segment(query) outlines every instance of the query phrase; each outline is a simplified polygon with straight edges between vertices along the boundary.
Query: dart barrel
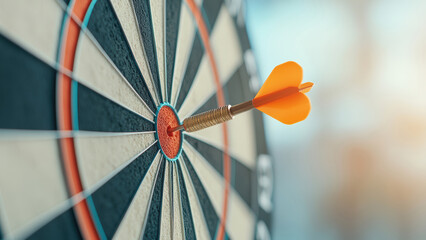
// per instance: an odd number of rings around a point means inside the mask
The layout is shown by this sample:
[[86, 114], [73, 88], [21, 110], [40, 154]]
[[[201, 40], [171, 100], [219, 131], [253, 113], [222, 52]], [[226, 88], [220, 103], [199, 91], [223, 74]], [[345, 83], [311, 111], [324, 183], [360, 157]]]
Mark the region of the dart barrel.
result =
[[196, 131], [216, 125], [230, 120], [234, 118], [231, 112], [231, 105], [227, 105], [219, 108], [195, 115], [185, 119], [183, 123], [184, 128], [188, 132], [192, 132]]

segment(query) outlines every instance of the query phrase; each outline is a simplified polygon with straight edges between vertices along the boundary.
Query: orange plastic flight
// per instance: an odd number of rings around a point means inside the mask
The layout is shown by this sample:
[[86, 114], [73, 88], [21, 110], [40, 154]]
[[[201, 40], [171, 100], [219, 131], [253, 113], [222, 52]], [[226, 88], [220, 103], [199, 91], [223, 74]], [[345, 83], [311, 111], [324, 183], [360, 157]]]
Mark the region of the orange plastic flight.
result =
[[303, 72], [301, 66], [294, 62], [290, 61], [282, 64], [275, 67], [255, 97], [252, 101], [254, 107], [259, 110], [285, 124], [293, 124], [301, 121], [307, 118], [311, 108], [310, 99], [304, 94], [309, 92], [313, 85], [313, 83], [309, 82], [302, 84]]

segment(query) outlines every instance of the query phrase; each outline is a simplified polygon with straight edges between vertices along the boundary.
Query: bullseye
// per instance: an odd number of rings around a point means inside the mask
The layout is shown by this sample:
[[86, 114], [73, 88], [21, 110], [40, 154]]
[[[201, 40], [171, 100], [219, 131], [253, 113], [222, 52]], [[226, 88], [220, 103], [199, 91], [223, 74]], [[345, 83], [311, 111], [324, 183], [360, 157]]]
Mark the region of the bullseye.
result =
[[162, 103], [158, 108], [155, 121], [156, 121], [156, 136], [162, 152], [165, 157], [170, 161], [174, 161], [179, 158], [181, 152], [182, 144], [182, 132], [179, 131], [171, 133], [168, 133], [168, 129], [172, 127], [181, 124], [175, 111], [171, 105], [167, 103]]

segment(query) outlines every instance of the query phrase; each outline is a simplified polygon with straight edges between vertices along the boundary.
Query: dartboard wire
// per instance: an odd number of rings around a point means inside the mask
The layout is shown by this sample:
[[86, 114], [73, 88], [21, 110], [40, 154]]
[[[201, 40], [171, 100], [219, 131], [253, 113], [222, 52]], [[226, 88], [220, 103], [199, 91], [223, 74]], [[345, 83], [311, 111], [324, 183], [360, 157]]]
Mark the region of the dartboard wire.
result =
[[[181, 239], [186, 239], [185, 236], [184, 222], [183, 211], [182, 203], [181, 198], [181, 193], [182, 195], [180, 188], [181, 187], [178, 172], [179, 170], [178, 165], [181, 160], [181, 156], [179, 159], [179, 161], [175, 161], [173, 162], [174, 168], [174, 175], [176, 175], [176, 183], [177, 187], [176, 192], [177, 192], [177, 196], [175, 196], [177, 200], [179, 205], [175, 207], [178, 207], [178, 210], [180, 214], [179, 216], [175, 216], [180, 218], [181, 226], [181, 231], [183, 235], [182, 237], [184, 237]], [[173, 209], [175, 209], [174, 206]]]
[[155, 84], [154, 80], [150, 66], [145, 49], [144, 43], [143, 42], [142, 35], [140, 31], [140, 27], [139, 23], [135, 9], [134, 4], [132, 0], [129, 0], [130, 4], [132, 8], [133, 14], [135, 20], [139, 41], [142, 49], [145, 63], [148, 67], [147, 68], [148, 71], [150, 76], [150, 80], [152, 83], [154, 90], [155, 94], [154, 92], [157, 102], [159, 102], [157, 104], [158, 106], [161, 101], [159, 96], [159, 92], [161, 95], [161, 90], [157, 89], [156, 82]]
[[143, 239], [143, 238], [145, 231], [150, 210], [152, 199], [155, 188], [155, 184], [156, 184], [160, 169], [163, 161], [166, 161], [163, 155], [161, 158], [158, 164], [154, 180], [153, 181], [153, 185], [151, 188], [150, 194], [149, 196], [149, 200], [148, 204], [146, 208], [147, 210], [145, 214], [143, 224], [142, 229], [140, 233], [139, 239]]
[[[159, 63], [157, 62], [158, 80], [158, 84], [160, 89], [157, 89], [154, 77], [153, 77], [151, 69], [151, 65], [149, 63], [144, 44], [143, 43], [143, 39], [142, 34], [140, 29], [141, 29], [137, 14], [132, 0], [130, 0], [133, 10], [134, 18], [135, 18], [139, 36], [142, 48], [144, 51], [145, 60], [147, 61], [147, 66], [148, 66], [152, 81], [154, 84], [156, 91], [157, 97], [159, 98], [159, 102], [163, 102], [166, 101], [162, 98], [162, 94], [161, 83], [160, 74], [158, 64]], [[152, 38], [154, 41], [154, 49], [153, 49], [155, 56], [157, 56], [155, 40], [155, 36], [153, 26], [152, 28]], [[151, 10], [149, 13], [152, 20], [152, 17]], [[155, 61], [158, 61], [158, 57], [155, 57]], [[150, 2], [148, 0], [148, 4], [150, 8]]]
[[[191, 47], [191, 51], [189, 51], [186, 63], [185, 64], [185, 71], [182, 72], [181, 80], [179, 84], [178, 90], [177, 90], [173, 106], [176, 107], [177, 104], [180, 96], [181, 94], [181, 92], [186, 73], [189, 67], [188, 67], [191, 54], [192, 50], [192, 48]], [[193, 41], [193, 45], [191, 46], [194, 46], [195, 41], [197, 37], [200, 38], [199, 32], [197, 28], [196, 29], [194, 35]], [[180, 104], [179, 109], [176, 109], [179, 111], [185, 101], [187, 97], [187, 95], [185, 95], [181, 105]], [[196, 77], [197, 74], [200, 68], [201, 62], [197, 67], [196, 72], [194, 77]], [[191, 84], [190, 88], [188, 89], [188, 93], [194, 83], [194, 80]], [[194, 22], [195, 25], [195, 19], [193, 22]]]
[[[199, 213], [204, 221], [203, 222], [204, 225], [208, 233], [209, 234], [210, 234], [206, 216], [204, 214], [203, 208], [201, 204], [201, 202], [199, 198], [198, 193], [193, 182], [190, 174], [186, 164], [182, 156], [181, 166], [182, 170], [185, 174], [182, 175], [186, 176], [188, 181], [185, 181], [187, 188], [189, 183], [190, 186], [188, 186], [192, 189], [192, 193], [193, 192], [196, 199], [196, 202], [197, 206], [191, 206], [191, 208], [192, 210], [192, 207], [196, 207], [199, 209]], [[221, 216], [217, 213], [216, 209], [213, 208], [217, 216]], [[216, 227], [216, 230], [219, 226], [219, 222]], [[194, 174], [198, 175], [197, 173]], [[185, 152], [185, 150], [182, 151]]]
[[[180, 205], [180, 209], [181, 225], [182, 229], [181, 230], [183, 234], [183, 239], [188, 239], [186, 238], [185, 225], [185, 220], [183, 210], [184, 212], [183, 204], [181, 187], [183, 187], [187, 190], [184, 178], [183, 173], [182, 167], [180, 163], [183, 162], [183, 158], [181, 155], [178, 161], [175, 162], [176, 166], [176, 170], [178, 185], [178, 190], [179, 198], [178, 198]], [[186, 196], [188, 205], [189, 217], [192, 225], [194, 221], [189, 199], [188, 193], [186, 193]], [[180, 175], [178, 174], [181, 174], [183, 183], [180, 182]], [[195, 232], [194, 225], [191, 226], [194, 227], [190, 230], [193, 230], [195, 236]]]
[[[183, 70], [181, 76], [179, 76], [180, 81], [179, 82], [178, 89], [175, 96], [174, 95], [174, 99], [171, 99], [171, 105], [174, 107], [176, 107], [177, 102], [178, 98], [179, 97], [183, 82], [186, 70], [188, 67], [190, 52], [190, 51], [186, 53], [186, 60], [184, 68], [185, 70], [184, 72]], [[197, 37], [197, 31], [199, 30], [196, 30], [194, 34], [194, 38]], [[175, 81], [172, 81], [172, 85], [173, 87], [173, 82]], [[174, 73], [176, 71], [173, 71], [173, 75]], [[185, 5], [186, 7], [186, 4]], [[194, 24], [195, 26], [195, 23]]]
[[167, 4], [167, 0], [163, 0], [163, 24], [163, 62], [164, 68], [163, 66], [164, 76], [164, 80], [163, 78], [164, 84], [164, 94], [165, 92], [164, 101], [167, 102], [168, 100], [168, 86], [167, 81], [168, 77], [167, 64], [167, 57], [166, 52], [167, 54], [167, 48], [166, 44], [167, 40], [166, 29], [166, 24], [167, 18], [166, 20], [167, 13], [166, 15]]
[[[128, 165], [154, 145], [156, 144], [156, 140], [154, 143], [147, 147], [141, 152], [136, 155], [131, 159], [125, 163], [120, 166], [115, 170], [110, 175], [106, 176], [89, 189], [85, 189], [79, 193], [74, 195], [60, 203], [51, 209], [41, 214], [37, 217], [32, 220], [27, 226], [20, 230], [10, 238], [15, 239], [25, 239], [59, 215], [72, 208], [77, 204], [84, 200], [86, 200], [95, 192], [118, 173], [122, 170]], [[153, 155], [157, 156], [160, 151]]]
[[174, 208], [173, 183], [173, 169], [174, 165], [173, 162], [168, 161], [169, 165], [169, 200], [170, 212], [170, 227], [171, 225], [170, 239], [173, 239], [174, 233]]
[[[129, 111], [150, 122], [154, 124], [155, 124], [154, 121], [153, 121], [137, 112], [122, 104], [108, 97], [83, 83], [85, 81], [82, 81], [74, 76], [73, 72], [67, 69], [61, 65], [57, 62], [54, 64], [51, 63], [33, 53], [31, 49], [25, 46], [18, 41], [16, 41], [12, 38], [8, 37], [10, 36], [3, 35], [3, 36], [11, 41], [22, 49], [27, 52], [40, 61], [50, 67], [56, 71], [60, 74], [63, 74], [68, 77], [72, 79], [73, 82], [77, 82], [82, 85], [98, 93], [104, 97], [110, 100]], [[151, 113], [153, 112], [148, 108]], [[155, 117], [155, 114], [151, 115]], [[136, 95], [139, 97], [138, 93]]]
[[72, 130], [31, 130], [9, 129], [0, 129], [0, 142], [4, 140], [6, 141], [13, 140], [21, 140], [25, 141], [33, 139], [36, 140], [41, 140], [60, 139], [64, 138], [87, 137], [108, 137], [125, 136], [143, 134], [155, 134], [155, 131], [133, 132], [102, 132], [96, 131], [76, 130], [78, 131]]
[[[173, 107], [177, 107], [176, 106], [181, 90], [185, 74], [188, 67], [189, 59], [192, 48], [186, 54], [186, 59], [184, 68], [185, 70], [186, 71], [182, 71], [182, 76], [179, 77], [180, 79], [177, 92], [174, 99], [171, 99], [171, 103]], [[198, 37], [200, 37], [196, 22], [194, 17], [191, 13], [191, 17], [193, 19], [192, 23], [193, 23], [195, 31], [194, 32], [194, 36], [192, 40], [194, 44], [194, 40]], [[181, 8], [182, 10], [182, 7], [185, 7], [191, 12], [191, 10], [187, 3], [183, 0]], [[178, 36], [180, 32], [178, 28]], [[197, 72], [199, 68], [199, 64], [198, 67]], [[172, 82], [172, 87], [173, 85], [173, 80]]]
[[[156, 116], [155, 114], [146, 103], [140, 96], [133, 87], [123, 75], [121, 72], [102, 47], [87, 27], [87, 25], [79, 20], [78, 19], [69, 9], [64, 9], [62, 5], [63, 4], [59, 4], [70, 18], [78, 24], [81, 30], [92, 42], [97, 48], [104, 57], [109, 63], [116, 72], [121, 77], [131, 90], [135, 93], [137, 97], [151, 114], [153, 115], [151, 116]], [[141, 77], [142, 75], [138, 65], [138, 70], [139, 70]], [[126, 43], [129, 44], [126, 36]], [[134, 57], [133, 53], [132, 51], [132, 56]], [[151, 98], [152, 100], [152, 96], [150, 92]], [[56, 0], [57, 2], [61, 0]]]
[[[145, 50], [140, 31], [139, 26], [139, 24], [137, 20], [135, 11], [133, 3], [133, 1], [129, 0], [130, 5], [132, 9], [133, 15], [135, 21], [136, 27], [138, 34], [139, 43], [141, 47], [142, 50], [143, 60], [147, 66], [148, 73], [149, 75], [149, 80], [151, 83], [155, 93], [151, 93], [151, 95], [154, 95], [154, 102], [157, 107], [160, 103], [160, 99], [158, 95], [158, 91], [156, 87], [156, 85], [153, 80], [152, 73], [148, 63]], [[135, 60], [136, 58], [134, 54], [133, 51], [130, 51]], [[123, 29], [122, 25], [122, 24], [119, 18], [118, 19], [120, 24], [122, 29]], [[126, 37], [126, 42], [130, 45], [128, 38]], [[116, 12], [114, 7], [112, 8], [116, 15], [118, 16]], [[137, 64], [140, 72], [142, 72], [140, 69], [139, 64]], [[125, 36], [126, 34], [123, 30], [124, 34]]]

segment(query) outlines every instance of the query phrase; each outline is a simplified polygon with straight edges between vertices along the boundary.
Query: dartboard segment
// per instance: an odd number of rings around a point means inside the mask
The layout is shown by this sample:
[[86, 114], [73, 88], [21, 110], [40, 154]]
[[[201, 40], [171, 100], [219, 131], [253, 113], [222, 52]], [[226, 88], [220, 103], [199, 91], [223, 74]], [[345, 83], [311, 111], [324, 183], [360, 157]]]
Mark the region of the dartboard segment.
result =
[[151, 74], [142, 41], [139, 29], [134, 10], [132, 5], [131, 0], [111, 0], [111, 2], [119, 20], [122, 28], [125, 34], [131, 48], [132, 52], [144, 78], [150, 93], [151, 93], [154, 101], [157, 106], [161, 103], [154, 83]]
[[76, 119], [74, 126], [75, 130], [101, 131], [104, 132], [151, 132], [155, 130], [154, 123], [151, 121], [105, 97], [88, 88], [83, 85], [77, 83], [75, 88], [77, 92], [77, 101], [75, 114], [74, 118]]
[[[252, 202], [253, 193], [252, 195], [251, 185], [254, 184], [253, 177], [254, 179], [254, 171], [235, 159], [231, 157], [231, 162], [233, 177], [231, 180], [231, 185], [235, 190], [242, 198], [246, 203], [248, 207], [253, 207]], [[188, 136], [187, 135], [186, 140], [193, 148], [197, 150], [200, 155], [215, 169], [217, 173], [223, 176], [223, 163], [221, 159], [224, 153], [220, 150], [204, 142]]]
[[139, 69], [123, 30], [111, 4], [108, 0], [97, 0], [92, 10], [87, 24], [87, 28], [111, 60], [120, 71], [125, 78], [133, 87], [152, 111], [155, 112], [156, 108], [153, 101], [152, 94], [148, 92], [147, 86], [144, 80], [140, 81], [143, 77]]
[[[185, 237], [195, 239], [209, 239], [210, 235], [206, 221], [204, 217], [203, 209], [198, 199], [196, 191], [190, 176], [184, 164], [185, 164], [182, 156], [179, 162], [178, 160], [179, 174], [179, 181], [181, 185], [182, 201], [182, 206], [184, 210], [183, 215], [184, 219]], [[190, 227], [193, 226], [193, 228]]]
[[[169, 102], [174, 106], [180, 107], [181, 103], [178, 106], [177, 101], [178, 95], [182, 86], [184, 82], [187, 84], [188, 80], [184, 81], [184, 77], [185, 71], [189, 63], [189, 59], [192, 59], [196, 57], [189, 57], [196, 53], [198, 53], [202, 50], [191, 50], [194, 45], [196, 40], [194, 39], [196, 31], [196, 27], [193, 21], [191, 13], [188, 7], [187, 7], [183, 1], [181, 8], [179, 23], [179, 34], [177, 35], [176, 44], [175, 62], [174, 64], [173, 73], [168, 73], [168, 79], [173, 76], [171, 84], [167, 87], [170, 88], [169, 93]], [[198, 48], [201, 48], [199, 36], [197, 36], [198, 40]], [[194, 64], [194, 60], [191, 60], [192, 64]], [[166, 64], [170, 64], [169, 60]], [[167, 59], [170, 60], [169, 56]]]
[[154, 144], [133, 160], [124, 168], [112, 178], [105, 183], [91, 195], [93, 200], [93, 204], [99, 218], [100, 225], [105, 233], [105, 235], [109, 240], [113, 237], [123, 218], [128, 209], [130, 204], [146, 174], [159, 149], [156, 144]]
[[153, 27], [153, 21], [151, 12], [150, 1], [142, 1], [132, 0], [132, 2], [136, 18], [143, 43], [146, 55], [149, 65], [152, 77], [156, 87], [157, 93], [160, 99], [160, 102], [163, 102], [161, 86], [161, 81], [158, 69], [157, 57], [157, 53]]
[[55, 1], [36, 0], [32, 1], [18, 0], [5, 0], [0, 3], [0, 33], [3, 34], [26, 49], [31, 49], [31, 53], [54, 67], [56, 60], [58, 42], [58, 35], [60, 31], [63, 16], [63, 12]]
[[115, 135], [104, 137], [83, 137], [78, 136], [74, 138], [75, 145], [77, 152], [77, 156], [80, 173], [84, 188], [89, 189], [103, 179], [116, 174], [116, 172], [135, 160], [137, 156], [147, 150], [149, 146], [154, 145], [156, 141], [153, 133], [135, 133], [137, 134]]
[[147, 217], [144, 228], [143, 237], [143, 239], [159, 239], [160, 235], [161, 214], [162, 204], [163, 204], [162, 199], [165, 172], [166, 160], [163, 158], [159, 169], [153, 190], [149, 207], [149, 211]]
[[[200, 171], [201, 167], [197, 169], [198, 171], [195, 170], [192, 163], [190, 163], [186, 154], [186, 150], [185, 149], [182, 156], [187, 170], [191, 180], [190, 182], [195, 190], [197, 198], [202, 210], [204, 218], [204, 221], [208, 229], [210, 238], [214, 238], [218, 227], [220, 223], [219, 215], [216, 210], [216, 208], [219, 212], [222, 205], [223, 195], [223, 191], [222, 186], [218, 186], [217, 184], [212, 185], [208, 188], [204, 185], [200, 179], [201, 178], [210, 180], [208, 184], [211, 184], [213, 179], [211, 176], [211, 172], [207, 171]], [[201, 162], [197, 162], [195, 161], [194, 164], [200, 165], [204, 164]], [[195, 160], [195, 156], [190, 157]], [[206, 190], [210, 190], [210, 194], [206, 191]], [[204, 181], [205, 184], [208, 181]], [[213, 205], [216, 204], [216, 206]]]
[[53, 130], [57, 129], [56, 122], [55, 96], [56, 78], [56, 70], [20, 47], [4, 36], [0, 34], [0, 49], [2, 49], [0, 56], [0, 116], [0, 128], [13, 129]]
[[159, 1], [150, 1], [151, 18], [152, 20], [153, 34], [154, 34], [153, 38], [155, 45], [155, 54], [157, 58], [156, 60], [158, 68], [158, 72], [161, 90], [162, 98], [163, 102], [167, 99], [166, 94], [166, 88], [167, 82], [166, 84], [165, 67], [165, 31], [165, 4], [166, 4], [165, 0]]
[[97, 44], [91, 40], [87, 33], [80, 34], [79, 43], [76, 50], [76, 54], [73, 75], [74, 79], [109, 99], [110, 99], [132, 110], [142, 116], [152, 121], [153, 119], [153, 113], [147, 105], [151, 100], [141, 98], [132, 86], [115, 66], [115, 65]]
[[173, 239], [173, 217], [172, 213], [173, 207], [172, 200], [173, 196], [172, 195], [173, 191], [172, 186], [173, 186], [172, 169], [172, 163], [169, 161], [166, 162], [165, 170], [163, 186], [162, 200], [161, 215], [160, 232], [159, 237], [161, 239]]
[[[1, 132], [0, 147], [1, 156], [0, 161], [0, 198], [1, 208], [0, 220], [4, 233], [8, 236], [19, 236], [24, 233], [27, 228], [31, 228], [35, 225], [37, 221], [43, 219], [49, 211], [67, 199], [67, 193], [60, 163], [57, 160], [60, 155], [57, 146], [56, 134], [53, 131], [43, 134], [43, 140], [36, 136], [30, 137], [26, 137], [20, 136], [12, 132]], [[31, 198], [31, 204], [27, 203]], [[20, 158], [20, 162], [15, 160]]]
[[[167, 102], [171, 102], [171, 95], [172, 89], [173, 77], [177, 47], [178, 36], [181, 11], [182, 1], [180, 0], [166, 0], [165, 3], [165, 49], [165, 59], [166, 67], [165, 71], [166, 75], [166, 87], [165, 85], [167, 99], [165, 98]], [[180, 34], [187, 34], [184, 32], [180, 32]]]
[[[172, 234], [175, 239], [185, 239], [184, 225], [189, 224], [189, 226], [193, 228], [192, 220], [191, 218], [191, 222], [185, 222], [184, 220], [182, 204], [183, 200], [182, 194], [180, 187], [181, 187], [181, 183], [179, 179], [177, 162], [173, 162], [172, 167], [172, 186], [173, 190], [172, 195], [172, 205], [173, 203], [172, 212], [172, 217], [173, 223]], [[185, 198], [187, 202], [187, 196], [185, 191]], [[194, 239], [189, 237], [186, 239]], [[187, 209], [188, 213], [191, 210]]]
[[117, 231], [114, 236], [114, 239], [137, 239], [141, 238], [143, 232], [143, 228], [147, 215], [152, 197], [153, 187], [157, 177], [161, 161], [162, 161], [162, 155], [159, 151], [156, 156], [142, 181], [129, 206]]

